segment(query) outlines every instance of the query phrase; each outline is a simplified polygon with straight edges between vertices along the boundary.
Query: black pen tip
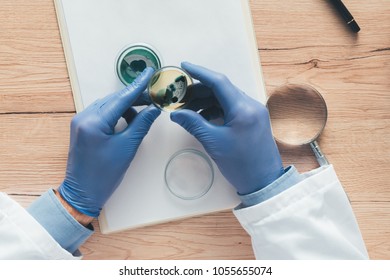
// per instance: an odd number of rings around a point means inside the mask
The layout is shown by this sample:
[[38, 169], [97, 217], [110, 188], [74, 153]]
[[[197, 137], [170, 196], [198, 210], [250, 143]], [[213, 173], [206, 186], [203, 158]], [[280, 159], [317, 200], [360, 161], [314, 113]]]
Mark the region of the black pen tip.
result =
[[352, 21], [348, 23], [348, 24], [352, 30], [352, 31], [356, 33], [360, 31], [360, 27], [359, 26], [355, 20], [352, 20]]

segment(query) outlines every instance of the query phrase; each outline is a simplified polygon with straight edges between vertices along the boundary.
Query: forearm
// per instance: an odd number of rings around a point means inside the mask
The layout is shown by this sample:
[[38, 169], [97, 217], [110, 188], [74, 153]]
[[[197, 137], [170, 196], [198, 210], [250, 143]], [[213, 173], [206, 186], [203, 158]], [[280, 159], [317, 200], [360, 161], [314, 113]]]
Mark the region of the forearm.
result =
[[93, 217], [91, 217], [82, 213], [81, 213], [74, 208], [65, 201], [57, 190], [53, 190], [56, 196], [67, 212], [77, 221], [81, 224], [86, 227], [87, 226], [93, 221]]

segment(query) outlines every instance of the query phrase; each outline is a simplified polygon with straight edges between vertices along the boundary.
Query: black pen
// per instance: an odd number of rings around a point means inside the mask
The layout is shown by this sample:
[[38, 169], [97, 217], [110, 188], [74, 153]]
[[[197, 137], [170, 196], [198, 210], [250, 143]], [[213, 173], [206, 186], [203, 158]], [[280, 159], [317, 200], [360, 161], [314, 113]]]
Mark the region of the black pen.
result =
[[356, 33], [360, 31], [360, 27], [359, 26], [351, 14], [345, 6], [341, 0], [330, 0], [334, 5], [349, 27], [351, 28], [353, 32], [357, 32]]

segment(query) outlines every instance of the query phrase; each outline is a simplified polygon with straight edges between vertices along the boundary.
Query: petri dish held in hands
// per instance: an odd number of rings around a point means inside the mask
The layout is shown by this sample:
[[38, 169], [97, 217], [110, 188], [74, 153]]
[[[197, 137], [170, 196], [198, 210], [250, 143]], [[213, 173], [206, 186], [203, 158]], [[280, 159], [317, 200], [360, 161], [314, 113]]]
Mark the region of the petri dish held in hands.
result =
[[190, 96], [188, 89], [193, 83], [191, 76], [184, 70], [178, 67], [172, 66], [168, 66], [162, 68], [155, 72], [150, 81], [148, 87], [148, 92], [152, 102], [156, 106], [160, 109], [164, 111], [171, 112], [176, 110], [185, 108], [189, 100]]

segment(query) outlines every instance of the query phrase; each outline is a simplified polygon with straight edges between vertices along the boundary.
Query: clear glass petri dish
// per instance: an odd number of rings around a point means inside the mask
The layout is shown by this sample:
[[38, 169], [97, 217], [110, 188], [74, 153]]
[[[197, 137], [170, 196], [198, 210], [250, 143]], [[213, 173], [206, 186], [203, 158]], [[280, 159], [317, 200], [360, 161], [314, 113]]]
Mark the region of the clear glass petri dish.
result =
[[186, 149], [177, 152], [170, 157], [165, 169], [165, 180], [166, 186], [170, 192], [172, 194], [176, 197], [185, 200], [194, 200], [203, 197], [211, 189], [214, 179], [214, 170], [210, 159], [203, 153], [194, 149]]
[[156, 106], [160, 109], [164, 111], [170, 112], [181, 109], [185, 108], [188, 103], [190, 96], [188, 88], [194, 83], [190, 75], [184, 70], [178, 67], [172, 66], [167, 66], [162, 68], [155, 72], [150, 81], [148, 85], [148, 92], [152, 102]]
[[147, 67], [151, 67], [156, 70], [161, 68], [161, 60], [157, 54], [157, 52], [147, 45], [137, 44], [125, 48], [120, 54], [117, 59], [116, 64], [116, 71], [117, 75], [121, 82], [125, 85], [130, 85], [143, 70]]

